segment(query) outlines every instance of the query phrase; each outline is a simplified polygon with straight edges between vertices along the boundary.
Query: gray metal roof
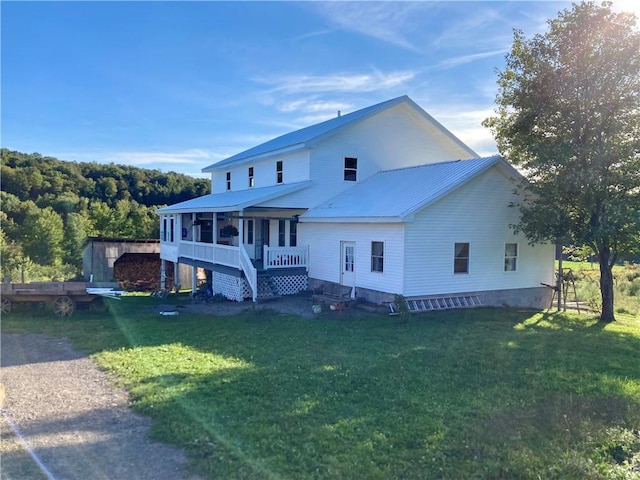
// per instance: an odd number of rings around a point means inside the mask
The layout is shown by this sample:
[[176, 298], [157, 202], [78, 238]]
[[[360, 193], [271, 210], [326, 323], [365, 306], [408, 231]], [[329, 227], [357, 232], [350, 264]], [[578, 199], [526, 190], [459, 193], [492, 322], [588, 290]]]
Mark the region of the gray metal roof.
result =
[[500, 165], [509, 175], [519, 176], [518, 172], [499, 156], [495, 156], [430, 164], [380, 172], [316, 207], [312, 208], [300, 217], [301, 222], [343, 221], [358, 222], [407, 222], [414, 213], [446, 195], [494, 165]]
[[476, 155], [472, 150], [426, 112], [412, 100], [405, 95], [378, 104], [361, 109], [351, 113], [336, 117], [326, 121], [297, 130], [283, 135], [251, 148], [204, 168], [202, 172], [209, 172], [226, 167], [230, 164], [247, 160], [264, 155], [295, 150], [299, 148], [305, 148], [310, 144], [336, 133], [343, 128], [399, 104], [404, 103], [413, 107], [426, 119], [437, 127], [471, 154]]
[[169, 206], [157, 209], [155, 213], [162, 214], [169, 214], [199, 212], [220, 212], [237, 211], [252, 206], [257, 206], [264, 202], [298, 191], [307, 187], [312, 182], [307, 181], [290, 184], [284, 184], [266, 187], [245, 189], [244, 190], [210, 194]]

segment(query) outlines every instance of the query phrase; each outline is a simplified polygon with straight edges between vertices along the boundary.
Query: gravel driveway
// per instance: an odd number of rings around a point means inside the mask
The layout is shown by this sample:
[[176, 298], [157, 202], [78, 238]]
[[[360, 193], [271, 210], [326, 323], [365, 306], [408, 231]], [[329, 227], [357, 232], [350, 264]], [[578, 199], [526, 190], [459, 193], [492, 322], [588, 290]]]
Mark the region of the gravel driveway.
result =
[[[185, 471], [185, 459], [182, 452], [166, 445], [150, 441], [147, 436], [150, 426], [150, 420], [134, 413], [128, 406], [128, 396], [124, 390], [115, 388], [104, 372], [98, 369], [92, 360], [74, 351], [66, 340], [31, 334], [2, 334], [1, 339], [1, 366], [0, 381], [6, 386], [6, 400], [1, 423], [2, 442], [0, 446], [1, 458], [0, 472], [2, 480], [46, 479], [55, 480], [117, 480], [162, 480], [199, 479]], [[27, 443], [26, 448], [18, 435]]]

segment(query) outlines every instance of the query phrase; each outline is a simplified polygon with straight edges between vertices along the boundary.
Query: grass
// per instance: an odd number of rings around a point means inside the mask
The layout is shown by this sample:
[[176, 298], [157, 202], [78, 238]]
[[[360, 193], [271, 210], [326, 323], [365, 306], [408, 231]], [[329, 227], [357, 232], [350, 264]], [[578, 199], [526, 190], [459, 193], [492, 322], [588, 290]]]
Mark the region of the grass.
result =
[[153, 437], [186, 449], [192, 469], [207, 478], [280, 479], [411, 479], [416, 478], [640, 479], [640, 321], [627, 320], [604, 326], [587, 316], [499, 309], [436, 312], [412, 317], [408, 323], [386, 316], [365, 315], [345, 320], [330, 312], [313, 321], [271, 312], [248, 312], [231, 318], [201, 315], [159, 316], [153, 299], [134, 297], [112, 302], [109, 314], [81, 313], [65, 321], [47, 316], [19, 315], [3, 318], [3, 332], [36, 332], [69, 337], [76, 347], [88, 352], [131, 392], [134, 408], [154, 419]]
[[[623, 265], [615, 265], [613, 269], [614, 283], [614, 307], [615, 313], [640, 318], [640, 265], [627, 264]], [[600, 274], [598, 263], [563, 261], [563, 268], [571, 268], [576, 276], [576, 293], [580, 302], [584, 302], [597, 311], [601, 311], [601, 295], [599, 285]], [[574, 298], [572, 290], [568, 295], [568, 306]]]

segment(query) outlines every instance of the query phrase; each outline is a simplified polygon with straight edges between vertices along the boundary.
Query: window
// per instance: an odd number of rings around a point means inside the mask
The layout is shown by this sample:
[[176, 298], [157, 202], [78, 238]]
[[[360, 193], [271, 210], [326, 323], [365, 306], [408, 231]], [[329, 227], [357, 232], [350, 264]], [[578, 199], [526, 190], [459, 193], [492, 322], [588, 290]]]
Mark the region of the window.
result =
[[344, 181], [356, 181], [357, 177], [357, 158], [345, 157], [344, 162]]
[[371, 241], [371, 272], [383, 272], [384, 262], [384, 243], [379, 241]]
[[248, 186], [251, 187], [249, 188], [254, 187], [254, 169], [253, 167], [249, 167], [248, 170]]
[[282, 161], [278, 161], [277, 160], [276, 165], [277, 183], [279, 184], [283, 183], [283, 163]]
[[166, 241], [167, 239], [167, 217], [163, 218], [163, 224], [161, 234], [161, 239], [162, 241]]
[[297, 244], [297, 219], [291, 221], [290, 224], [289, 241], [289, 245], [293, 247], [298, 245]]
[[231, 172], [226, 172], [226, 188], [227, 190], [231, 190]]
[[278, 244], [281, 248], [285, 246], [286, 234], [286, 224], [285, 220], [279, 220], [278, 223]]
[[254, 220], [250, 219], [246, 221], [246, 243], [249, 244], [253, 244], [254, 242]]
[[518, 243], [505, 243], [504, 267], [504, 271], [507, 272], [512, 271], [516, 271], [517, 267], [518, 247]]
[[469, 243], [455, 243], [454, 252], [454, 274], [463, 273], [469, 273]]
[[174, 229], [175, 231], [174, 218], [172, 217], [170, 218], [169, 237], [169, 241], [173, 243], [174, 241]]

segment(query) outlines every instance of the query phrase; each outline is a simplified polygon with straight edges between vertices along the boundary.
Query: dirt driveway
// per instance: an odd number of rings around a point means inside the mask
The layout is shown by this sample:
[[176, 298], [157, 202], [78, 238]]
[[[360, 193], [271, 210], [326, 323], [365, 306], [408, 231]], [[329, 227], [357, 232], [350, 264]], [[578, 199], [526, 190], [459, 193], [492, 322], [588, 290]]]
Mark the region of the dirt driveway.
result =
[[1, 420], [1, 480], [47, 479], [52, 480], [120, 480], [163, 480], [198, 479], [185, 471], [185, 460], [182, 452], [166, 445], [150, 441], [147, 436], [150, 426], [148, 419], [134, 413], [128, 406], [128, 396], [124, 390], [114, 388], [104, 372], [100, 371], [90, 359], [74, 351], [66, 340], [31, 334], [1, 334], [1, 366], [0, 381], [6, 386], [6, 401]]

